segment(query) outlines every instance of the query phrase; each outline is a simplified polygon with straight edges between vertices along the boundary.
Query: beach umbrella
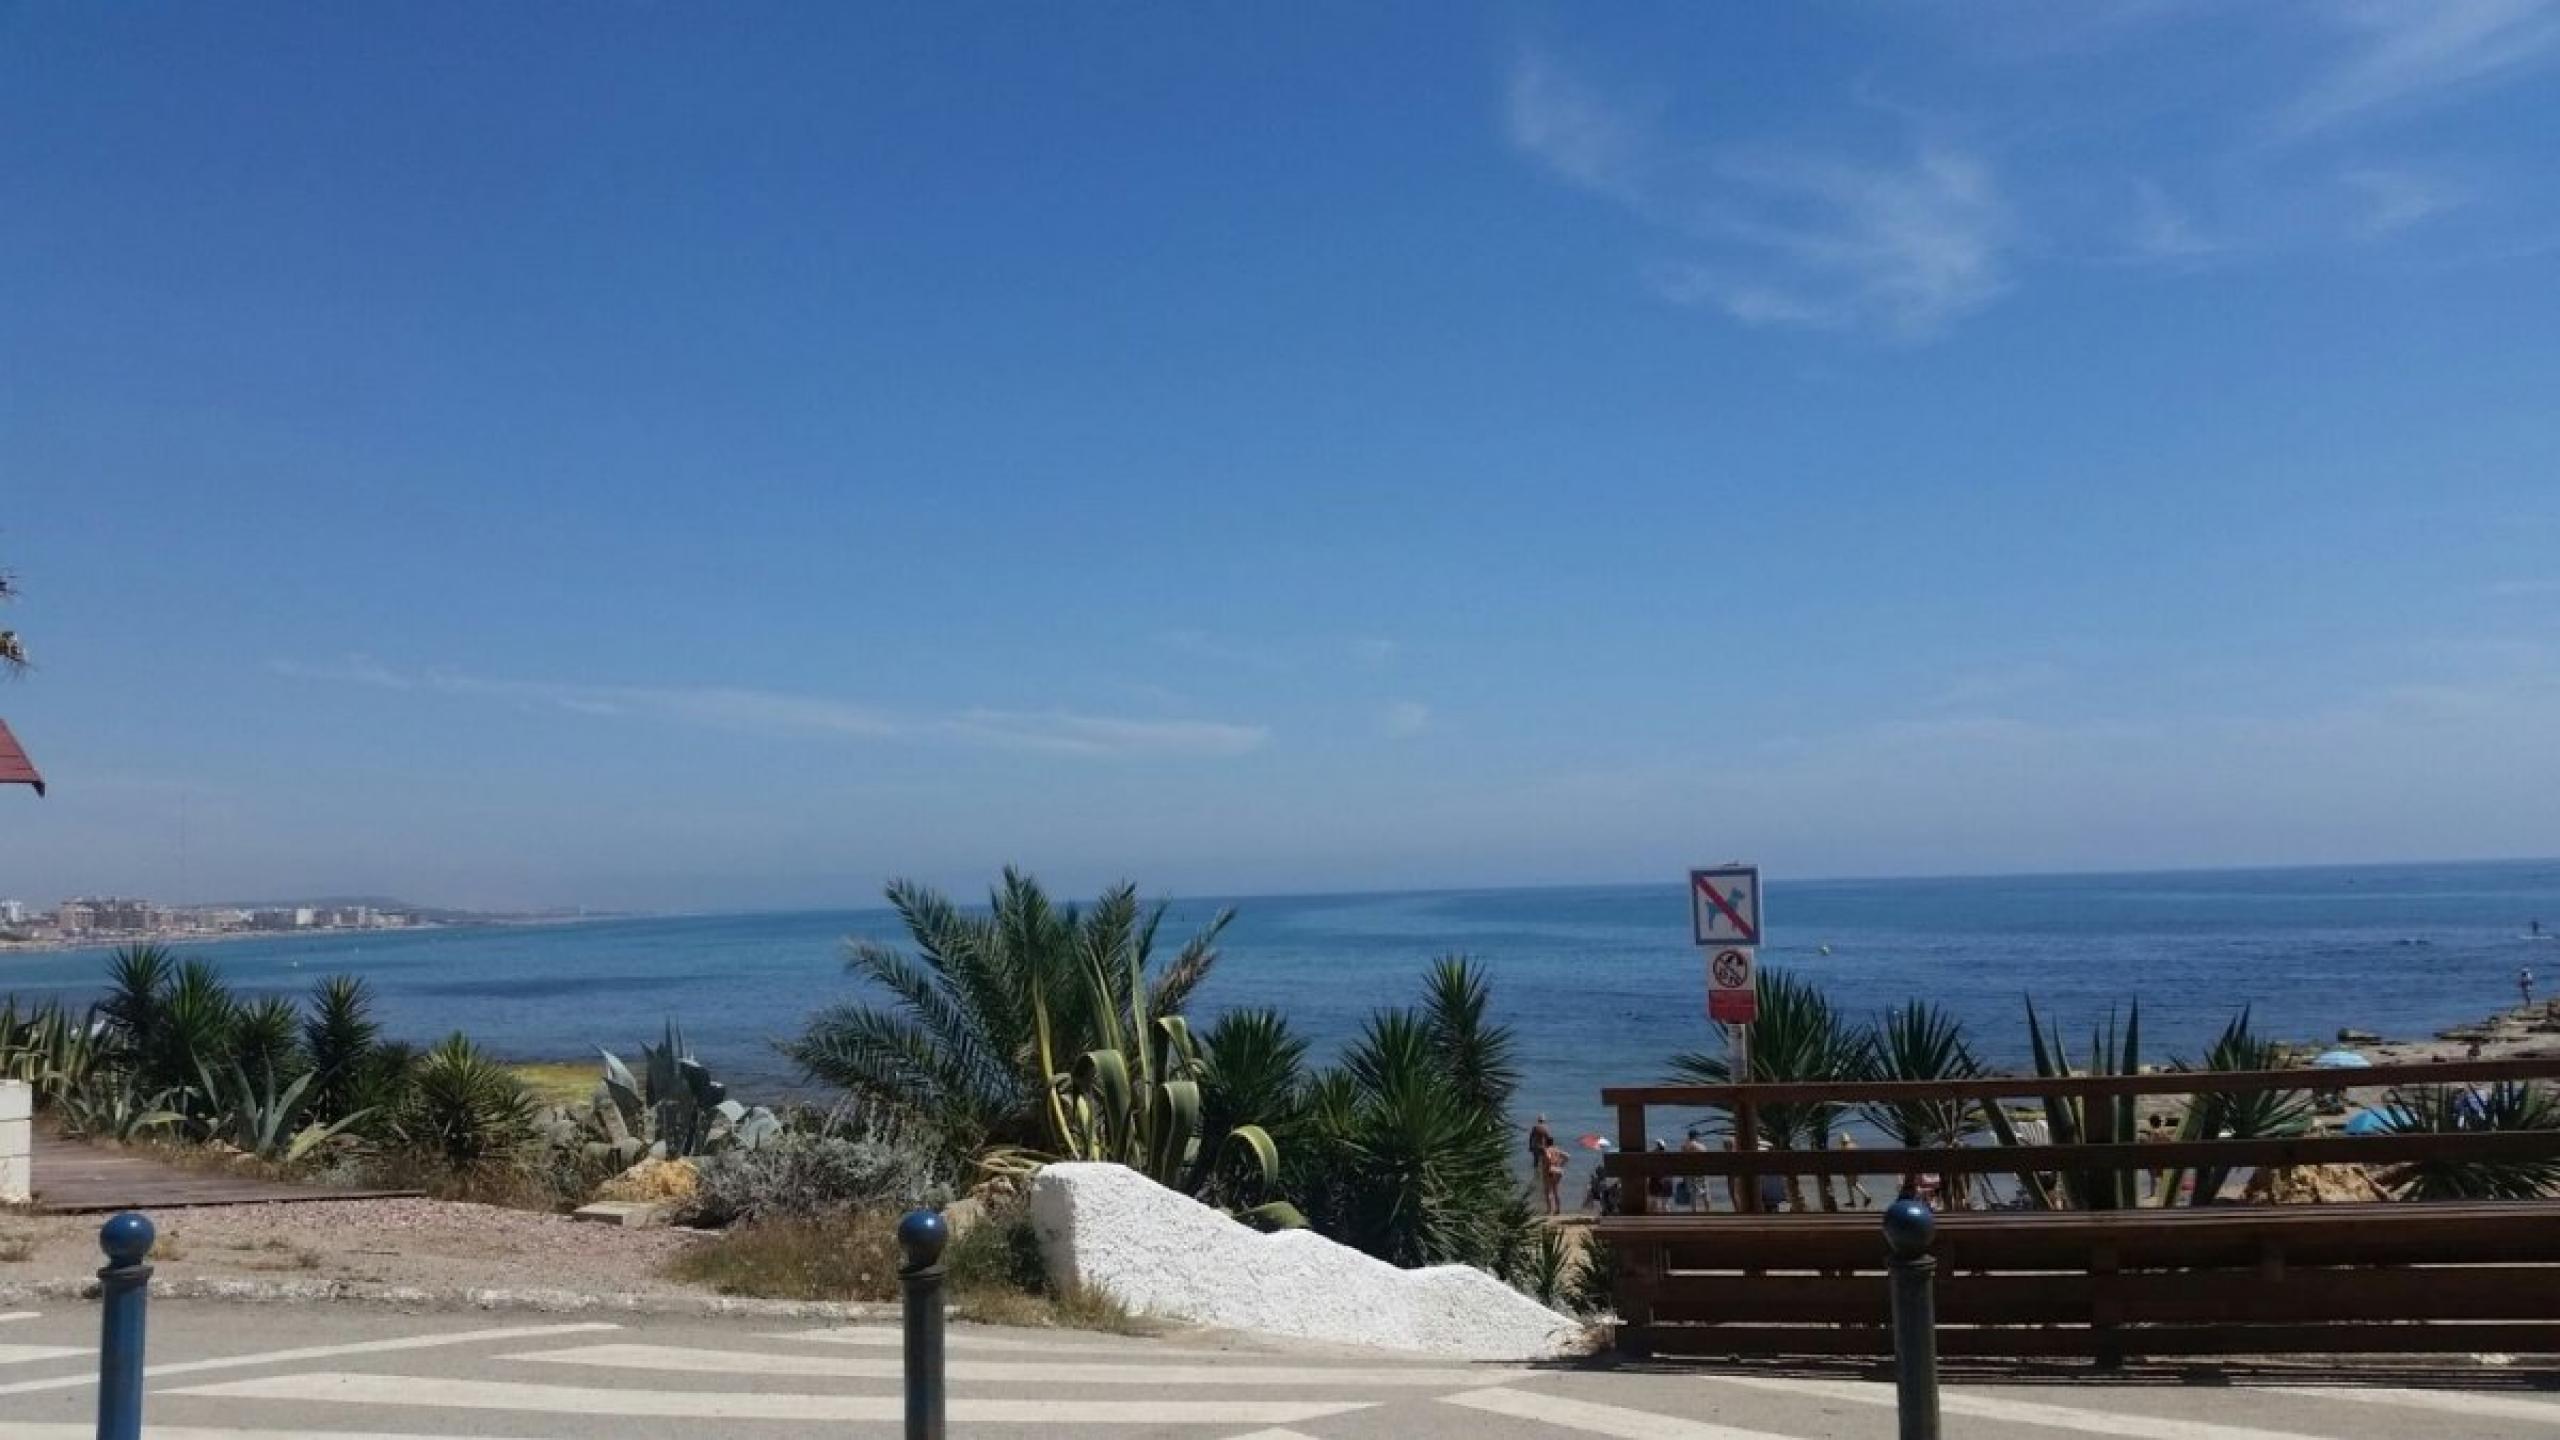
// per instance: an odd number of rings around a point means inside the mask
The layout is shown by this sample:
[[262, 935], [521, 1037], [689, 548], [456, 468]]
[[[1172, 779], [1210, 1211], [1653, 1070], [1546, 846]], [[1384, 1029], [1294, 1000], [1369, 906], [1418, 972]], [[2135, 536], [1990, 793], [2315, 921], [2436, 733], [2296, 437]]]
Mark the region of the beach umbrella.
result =
[[39, 797], [45, 793], [45, 782], [4, 722], [0, 722], [0, 784], [20, 783], [30, 785]]
[[2344, 1133], [2351, 1136], [2364, 1136], [2388, 1133], [2396, 1129], [2408, 1127], [2414, 1123], [2414, 1117], [2404, 1107], [2369, 1107], [2358, 1111], [2344, 1126]]
[[2317, 1068], [2338, 1069], [2369, 1068], [2371, 1063], [2365, 1056], [2351, 1050], [2333, 1049], [2317, 1055], [2311, 1063]]

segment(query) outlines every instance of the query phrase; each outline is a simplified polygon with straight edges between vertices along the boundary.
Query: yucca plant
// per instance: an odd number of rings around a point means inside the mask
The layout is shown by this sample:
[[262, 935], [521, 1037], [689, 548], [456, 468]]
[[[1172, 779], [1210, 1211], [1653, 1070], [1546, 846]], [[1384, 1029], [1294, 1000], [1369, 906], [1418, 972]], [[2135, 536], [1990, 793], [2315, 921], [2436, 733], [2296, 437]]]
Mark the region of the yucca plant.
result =
[[310, 1107], [315, 1119], [332, 1120], [370, 1108], [361, 1095], [365, 1069], [380, 1040], [380, 1027], [372, 1017], [372, 994], [365, 980], [349, 974], [326, 977], [314, 987], [310, 1005], [300, 1024], [300, 1063], [313, 1077]]
[[[1749, 1084], [1859, 1079], [1870, 1069], [1865, 1037], [1852, 1026], [1819, 987], [1780, 967], [1762, 966], [1754, 977], [1758, 1018], [1751, 1028]], [[1826, 1149], [1847, 1110], [1835, 1101], [1760, 1104], [1755, 1111], [1761, 1138], [1771, 1149]], [[1671, 1058], [1670, 1077], [1676, 1083], [1718, 1085], [1738, 1083], [1726, 1054], [1688, 1051]], [[1801, 1176], [1788, 1175], [1785, 1182], [1791, 1207], [1800, 1212], [1807, 1208]], [[1836, 1209], [1838, 1203], [1828, 1175], [1820, 1186], [1825, 1210]], [[1730, 1125], [1730, 1107], [1718, 1106], [1721, 1123]]]
[[[2311, 1128], [2316, 1110], [2307, 1090], [2224, 1092], [2199, 1090], [2192, 1096], [2177, 1137], [2181, 1141], [2282, 1138], [2302, 1135]], [[2178, 1063], [2173, 1067], [2182, 1071], [2234, 1073], [2282, 1069], [2288, 1054], [2284, 1044], [2254, 1034], [2250, 1009], [2245, 1008], [2229, 1022], [2197, 1064]], [[2196, 1169], [2191, 1205], [2206, 1206], [2216, 1203], [2235, 1166], [2210, 1164]], [[2185, 1187], [2186, 1171], [2181, 1167], [2164, 1170], [2159, 1187], [2159, 1204], [2169, 1207]]]
[[1306, 1085], [1292, 1144], [1284, 1156], [1285, 1186], [1319, 1232], [1401, 1266], [1459, 1262], [1498, 1271], [1521, 1247], [1521, 1184], [1511, 1165], [1514, 1136], [1508, 1117], [1511, 1032], [1491, 1021], [1481, 998], [1484, 977], [1469, 962], [1453, 956], [1436, 964], [1422, 1007], [1375, 1013], [1335, 1066]]
[[[2428, 1086], [2390, 1092], [2386, 1108], [2387, 1134], [2473, 1134], [2560, 1130], [2560, 1095], [2528, 1082], [2504, 1081], [2485, 1087]], [[2417, 1161], [2396, 1167], [2382, 1177], [2383, 1183], [2412, 1200], [2513, 1200], [2549, 1198], [2560, 1194], [2560, 1160], [2544, 1156], [2514, 1159], [2452, 1159]]]
[[489, 1060], [458, 1031], [414, 1061], [395, 1127], [405, 1147], [433, 1158], [458, 1174], [512, 1157], [530, 1136], [531, 1106], [520, 1080], [510, 1070]]
[[235, 1004], [228, 1049], [230, 1062], [253, 1074], [270, 1070], [283, 1075], [299, 1074], [304, 1070], [298, 1044], [303, 1015], [293, 1001], [286, 996], [271, 995]]

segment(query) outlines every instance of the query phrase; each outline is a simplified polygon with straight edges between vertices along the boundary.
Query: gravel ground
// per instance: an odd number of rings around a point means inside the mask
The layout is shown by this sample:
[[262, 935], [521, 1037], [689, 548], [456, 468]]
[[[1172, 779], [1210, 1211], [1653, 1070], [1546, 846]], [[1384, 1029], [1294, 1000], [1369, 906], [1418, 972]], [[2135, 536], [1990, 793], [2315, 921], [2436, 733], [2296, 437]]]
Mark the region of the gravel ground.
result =
[[[485, 1289], [531, 1289], [679, 1297], [705, 1294], [663, 1274], [668, 1258], [705, 1238], [696, 1232], [663, 1228], [629, 1230], [525, 1211], [417, 1198], [207, 1207], [167, 1211], [155, 1216], [161, 1238], [153, 1256], [156, 1281], [333, 1282], [451, 1292]], [[103, 1262], [95, 1241], [102, 1216], [55, 1216], [0, 1210], [0, 1289], [90, 1278]]]

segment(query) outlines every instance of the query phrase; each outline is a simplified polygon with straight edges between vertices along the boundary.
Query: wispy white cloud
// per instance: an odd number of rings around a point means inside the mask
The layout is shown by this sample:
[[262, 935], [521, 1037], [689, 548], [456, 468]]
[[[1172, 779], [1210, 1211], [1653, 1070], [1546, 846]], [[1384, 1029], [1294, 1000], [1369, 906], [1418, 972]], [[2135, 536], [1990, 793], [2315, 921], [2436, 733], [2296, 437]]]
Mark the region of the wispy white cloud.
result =
[[2314, 7], [2309, 13], [2333, 15], [2353, 33], [2348, 53], [2275, 114], [2271, 132], [2279, 140], [2296, 140], [2361, 121], [2377, 114], [2416, 108], [2519, 76], [2560, 54], [2560, 4], [2552, 0], [2367, 0], [2361, 4]]
[[1612, 200], [1657, 227], [1686, 255], [1653, 265], [1648, 277], [1657, 293], [1676, 303], [1712, 307], [1745, 324], [1832, 328], [1875, 327], [1911, 338], [1927, 335], [2003, 293], [2016, 227], [1992, 170], [1984, 157], [1941, 139], [1919, 139], [1883, 161], [1760, 145], [1679, 143], [1665, 132], [1659, 101], [1611, 94], [1578, 79], [1551, 57], [1531, 50], [1517, 60], [1508, 93], [1507, 134], [1516, 149], [1562, 181]]
[[936, 740], [1074, 756], [1233, 756], [1257, 749], [1270, 739], [1265, 726], [1193, 719], [1138, 719], [1088, 715], [1062, 709], [1027, 711], [975, 708], [952, 713], [904, 713], [850, 701], [741, 687], [611, 685], [493, 678], [447, 669], [401, 672], [364, 656], [327, 664], [275, 659], [267, 668], [280, 676], [397, 691], [477, 698], [590, 717], [648, 719], [756, 736], [864, 742]]
[[2467, 189], [2443, 180], [2405, 170], [2369, 168], [2345, 171], [2340, 178], [2363, 203], [2363, 212], [2356, 222], [2358, 232], [2370, 239], [2401, 230], [2465, 204], [2471, 198]]
[[1607, 93], [1535, 50], [1522, 51], [1508, 81], [1506, 119], [1511, 144], [1565, 180], [1583, 188], [1639, 207], [1646, 203], [1642, 176], [1657, 143], [1654, 131], [1664, 106], [1659, 93]]
[[1061, 710], [1031, 712], [975, 709], [934, 726], [953, 735], [1002, 747], [1080, 756], [1167, 755], [1218, 757], [1240, 755], [1259, 748], [1270, 738], [1264, 726], [1193, 720], [1163, 720], [1089, 716]]
[[2134, 213], [2129, 241], [2132, 259], [2173, 264], [2192, 264], [2227, 251], [2227, 242], [2206, 232], [2188, 209], [2175, 202], [2158, 182], [2145, 178], [2134, 181]]
[[1409, 738], [1420, 735], [1430, 727], [1432, 715], [1429, 707], [1421, 702], [1403, 700], [1389, 703], [1381, 713], [1380, 723], [1383, 733], [1391, 738]]

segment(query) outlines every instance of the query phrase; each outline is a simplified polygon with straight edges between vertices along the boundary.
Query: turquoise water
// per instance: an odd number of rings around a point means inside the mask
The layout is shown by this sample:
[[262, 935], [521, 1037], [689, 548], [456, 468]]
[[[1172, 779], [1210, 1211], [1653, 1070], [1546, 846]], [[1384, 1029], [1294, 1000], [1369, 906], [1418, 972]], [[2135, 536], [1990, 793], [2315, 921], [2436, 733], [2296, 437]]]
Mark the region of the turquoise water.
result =
[[[1859, 1015], [1918, 993], [1963, 1016], [1988, 1061], [2023, 1062], [2023, 996], [2082, 1034], [2111, 1008], [2141, 1000], [2148, 1052], [2191, 1053], [2244, 1004], [2273, 1035], [2323, 1039], [2344, 1025], [2418, 1035], [2514, 1004], [2520, 965], [2560, 985], [2560, 944], [2524, 940], [2530, 919], [2560, 927], [2560, 861], [2097, 876], [1802, 882], [1768, 879], [1765, 962], [1799, 967]], [[1547, 1111], [1566, 1135], [1608, 1127], [1600, 1087], [1660, 1079], [1670, 1054], [1715, 1044], [1703, 1020], [1703, 980], [1679, 884], [1240, 899], [1221, 963], [1195, 1007], [1278, 1006], [1327, 1054], [1377, 1006], [1409, 1000], [1430, 957], [1464, 951], [1488, 964], [1501, 1017], [1518, 1027], [1527, 1074], [1521, 1112]], [[771, 1045], [817, 1007], [858, 997], [840, 962], [844, 936], [898, 937], [883, 910], [617, 920], [572, 926], [230, 941], [200, 946], [245, 991], [297, 991], [334, 970], [366, 975], [392, 1033], [425, 1040], [459, 1027], [510, 1058], [573, 1057], [600, 1043], [628, 1053], [674, 1014], [715, 1071], [752, 1090], [793, 1080]], [[0, 959], [0, 990], [89, 994], [102, 967], [96, 952]], [[1186, 930], [1220, 901], [1177, 901], [1170, 930]]]

